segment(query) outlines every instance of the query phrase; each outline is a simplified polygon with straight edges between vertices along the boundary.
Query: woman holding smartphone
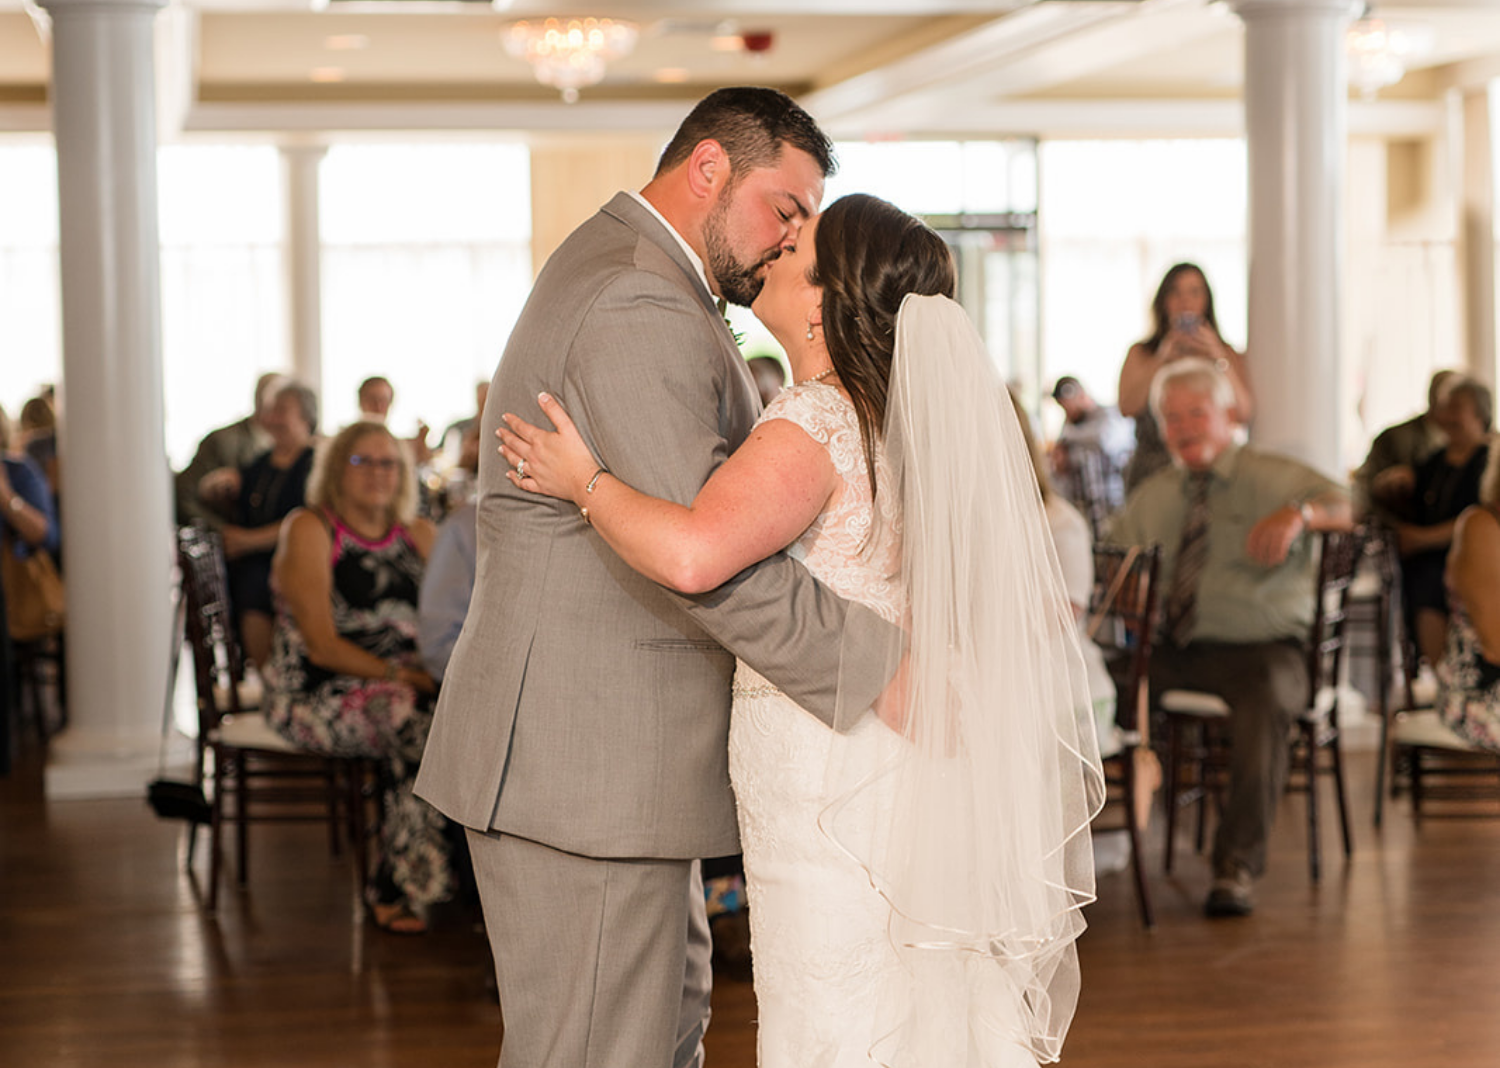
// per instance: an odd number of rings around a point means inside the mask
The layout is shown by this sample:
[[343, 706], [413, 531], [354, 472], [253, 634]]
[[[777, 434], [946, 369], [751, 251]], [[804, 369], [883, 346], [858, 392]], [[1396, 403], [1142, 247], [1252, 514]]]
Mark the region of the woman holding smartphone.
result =
[[1231, 415], [1242, 424], [1249, 421], [1254, 403], [1248, 384], [1244, 355], [1225, 342], [1219, 332], [1214, 312], [1212, 292], [1200, 267], [1184, 261], [1171, 267], [1162, 280], [1152, 301], [1153, 331], [1148, 337], [1132, 345], [1122, 366], [1118, 390], [1118, 411], [1135, 419], [1137, 448], [1124, 476], [1127, 496], [1146, 477], [1170, 463], [1170, 457], [1147, 405], [1151, 382], [1162, 366], [1183, 356], [1212, 359], [1232, 383], [1237, 401]]

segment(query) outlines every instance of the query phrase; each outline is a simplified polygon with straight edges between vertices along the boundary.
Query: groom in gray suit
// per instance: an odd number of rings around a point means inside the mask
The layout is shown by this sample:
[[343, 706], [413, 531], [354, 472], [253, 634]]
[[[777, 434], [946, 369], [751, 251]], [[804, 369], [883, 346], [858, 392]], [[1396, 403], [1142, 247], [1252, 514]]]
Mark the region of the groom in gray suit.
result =
[[[767, 268], [818, 209], [833, 161], [830, 141], [803, 110], [773, 89], [734, 88], [710, 94], [685, 119], [641, 194], [620, 193], [565, 241], [544, 267], [497, 370], [483, 415], [476, 589], [444, 682], [416, 789], [419, 794], [467, 829], [495, 960], [505, 1032], [504, 1068], [677, 1068], [700, 1063], [709, 1005], [710, 951], [697, 859], [738, 852], [735, 811], [727, 774], [727, 727], [736, 654], [819, 717], [832, 722], [840, 659], [868, 655], [873, 665], [891, 634], [874, 613], [839, 600], [787, 556], [771, 557], [708, 595], [679, 596], [637, 575], [610, 552], [571, 503], [523, 493], [510, 484], [492, 436], [504, 411], [545, 425], [535, 397], [543, 389], [560, 398], [604, 467], [648, 494], [686, 503], [748, 434], [760, 408], [755, 386], [714, 299], [748, 305], [759, 292]], [[866, 673], [872, 699], [886, 681], [874, 667]]]

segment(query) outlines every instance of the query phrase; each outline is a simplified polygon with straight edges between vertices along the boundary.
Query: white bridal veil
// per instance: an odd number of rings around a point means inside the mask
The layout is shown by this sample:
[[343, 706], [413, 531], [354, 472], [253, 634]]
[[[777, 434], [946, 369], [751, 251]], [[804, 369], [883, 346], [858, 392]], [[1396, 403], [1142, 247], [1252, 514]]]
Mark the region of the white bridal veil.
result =
[[[901, 504], [902, 576], [909, 603], [904, 745], [879, 768], [836, 759], [829, 770], [832, 799], [819, 822], [839, 845], [860, 861], [895, 911], [890, 934], [904, 966], [885, 992], [871, 1049], [879, 1062], [893, 1067], [1028, 1064], [1022, 1050], [1044, 1063], [1057, 1060], [1076, 1005], [1080, 979], [1075, 944], [1085, 925], [1081, 909], [1095, 896], [1089, 822], [1103, 801], [1103, 782], [1076, 630], [1029, 458], [1011, 402], [977, 332], [962, 309], [948, 298], [910, 295], [898, 315], [879, 494], [894, 493]], [[866, 709], [840, 707], [837, 728], [847, 730]]]

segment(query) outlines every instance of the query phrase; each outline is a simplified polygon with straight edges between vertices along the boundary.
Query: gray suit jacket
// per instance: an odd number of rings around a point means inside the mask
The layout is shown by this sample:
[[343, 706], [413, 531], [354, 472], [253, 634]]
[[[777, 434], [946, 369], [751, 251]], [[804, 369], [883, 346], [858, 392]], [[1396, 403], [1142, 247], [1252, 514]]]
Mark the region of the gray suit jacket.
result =
[[[477, 577], [470, 611], [449, 665], [416, 786], [418, 794], [467, 827], [497, 829], [584, 856], [685, 858], [725, 855], [737, 851], [736, 823], [727, 770], [727, 734], [734, 655], [738, 654], [814, 713], [831, 723], [843, 646], [876, 654], [891, 631], [873, 612], [838, 599], [784, 554], [759, 563], [708, 595], [688, 597], [669, 592], [628, 568], [582, 520], [573, 504], [523, 493], [506, 481], [504, 458], [488, 446], [481, 450]], [[629, 485], [686, 504], [749, 431], [760, 408], [754, 384], [714, 303], [673, 236], [639, 203], [623, 192], [573, 233], [544, 266], [495, 374], [482, 421], [482, 441], [492, 444], [501, 413], [509, 411], [545, 426], [535, 398], [544, 389], [559, 398], [602, 463]], [[871, 667], [870, 697], [884, 682]]]

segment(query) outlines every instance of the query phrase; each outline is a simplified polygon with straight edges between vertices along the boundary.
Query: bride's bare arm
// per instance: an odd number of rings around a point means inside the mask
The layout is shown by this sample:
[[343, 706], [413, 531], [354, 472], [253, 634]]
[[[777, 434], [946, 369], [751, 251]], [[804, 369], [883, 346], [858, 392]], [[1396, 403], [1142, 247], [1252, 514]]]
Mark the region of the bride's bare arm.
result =
[[549, 432], [507, 413], [498, 432], [502, 454], [513, 466], [524, 460], [524, 477], [511, 470], [506, 476], [521, 489], [569, 500], [588, 511], [588, 519], [613, 550], [633, 568], [657, 582], [686, 594], [712, 590], [750, 565], [786, 547], [809, 526], [825, 506], [837, 483], [829, 453], [796, 424], [775, 418], [757, 426], [750, 437], [715, 473], [688, 507], [640, 493], [606, 472], [594, 477], [601, 469], [559, 402], [542, 393], [539, 404], [558, 430]]

